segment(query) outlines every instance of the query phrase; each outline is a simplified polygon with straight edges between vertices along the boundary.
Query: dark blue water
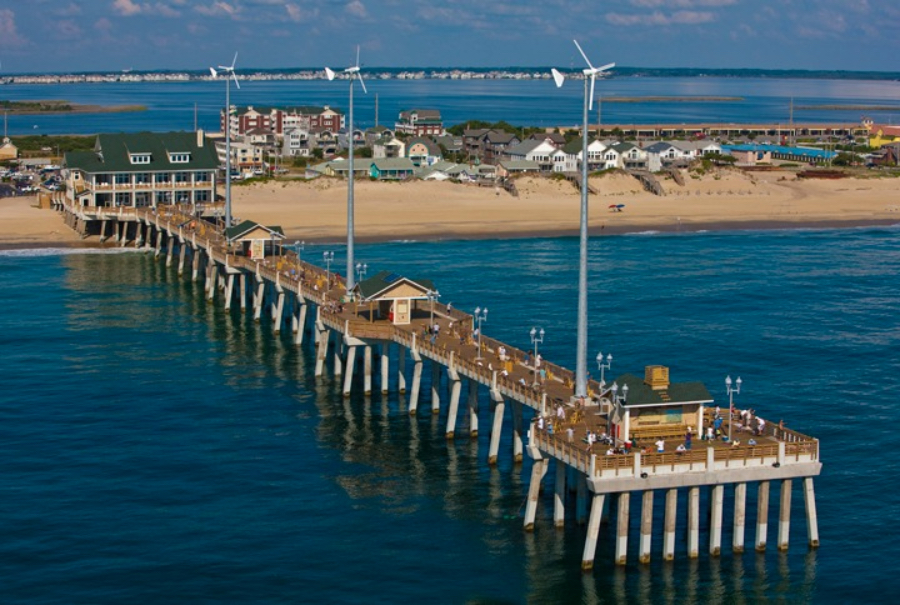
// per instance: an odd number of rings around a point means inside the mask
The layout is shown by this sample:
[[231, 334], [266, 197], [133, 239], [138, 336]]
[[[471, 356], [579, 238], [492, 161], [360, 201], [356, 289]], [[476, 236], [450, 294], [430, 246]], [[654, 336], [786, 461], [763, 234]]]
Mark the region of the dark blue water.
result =
[[[499, 468], [487, 468], [487, 431], [477, 440], [444, 440], [445, 415], [408, 417], [398, 396], [343, 399], [334, 378], [314, 379], [312, 350], [239, 313], [205, 303], [201, 285], [181, 279], [150, 255], [23, 252], [0, 253], [1, 440], [4, 461], [0, 469], [0, 570], [3, 603], [244, 602], [446, 602], [627, 603], [884, 602], [900, 555], [894, 531], [900, 521], [896, 475], [900, 283], [899, 229], [617, 236], [592, 241], [590, 347], [614, 354], [613, 373], [640, 372], [645, 364], [668, 364], [674, 380], [702, 380], [721, 402], [727, 373], [744, 379], [739, 404], [822, 439], [823, 476], [816, 481], [822, 548], [807, 552], [800, 494], [795, 491], [791, 551], [685, 560], [682, 531], [674, 565], [660, 562], [661, 538], [655, 535], [653, 563], [617, 569], [612, 564], [612, 528], [602, 528], [596, 569], [585, 576], [579, 570], [584, 531], [568, 518], [564, 531], [553, 530], [551, 488], [541, 498], [535, 535], [521, 529], [524, 494], [530, 467], [511, 464], [509, 440], [502, 444]], [[573, 366], [577, 239], [499, 241], [379, 244], [358, 246], [357, 257], [371, 268], [433, 278], [444, 298], [460, 308], [489, 307], [485, 332], [525, 348], [532, 324], [546, 329], [546, 357]]]
[[[737, 101], [606, 103], [596, 107], [590, 118], [593, 124], [599, 118], [604, 124], [705, 122], [789, 124], [791, 117], [791, 98], [795, 106], [793, 122], [821, 122], [858, 124], [863, 113], [870, 115], [879, 123], [900, 123], [900, 111], [803, 109], [823, 105], [861, 105], [897, 107], [900, 96], [900, 82], [890, 81], [697, 77], [621, 77], [598, 82], [598, 96], [740, 97]], [[445, 125], [459, 124], [469, 120], [506, 121], [518, 126], [568, 127], [582, 123], [583, 86], [580, 81], [568, 81], [563, 88], [557, 90], [551, 80], [373, 80], [368, 83], [369, 94], [355, 94], [355, 122], [362, 129], [375, 125], [377, 96], [379, 124], [394, 125], [400, 111], [415, 108], [440, 109]], [[224, 105], [224, 83], [220, 82], [131, 83], [51, 85], [12, 85], [0, 87], [0, 100], [62, 99], [77, 103], [103, 105], [145, 105], [148, 111], [135, 113], [28, 116], [10, 115], [9, 134], [93, 134], [98, 132], [192, 130], [196, 103], [199, 127], [212, 131], [219, 129], [219, 111]], [[263, 106], [328, 105], [346, 111], [348, 104], [347, 82], [307, 81], [246, 81], [239, 91], [232, 86], [232, 104]]]

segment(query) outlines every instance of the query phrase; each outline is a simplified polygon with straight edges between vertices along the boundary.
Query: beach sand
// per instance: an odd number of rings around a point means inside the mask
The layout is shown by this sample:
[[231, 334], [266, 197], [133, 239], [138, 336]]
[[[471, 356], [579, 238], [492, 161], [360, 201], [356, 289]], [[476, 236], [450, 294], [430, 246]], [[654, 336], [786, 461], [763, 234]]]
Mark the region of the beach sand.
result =
[[[591, 233], [809, 227], [842, 227], [900, 223], [900, 181], [895, 178], [850, 178], [834, 180], [798, 180], [791, 172], [745, 172], [725, 168], [700, 176], [685, 174], [683, 187], [670, 178], [661, 181], [668, 195], [658, 196], [645, 191], [636, 179], [620, 172], [591, 178], [591, 187], [599, 193], [590, 197]], [[355, 182], [355, 232], [359, 241], [470, 239], [578, 235], [580, 194], [571, 182], [535, 177], [517, 178], [517, 198], [502, 189], [444, 182]], [[346, 210], [347, 188], [345, 181], [323, 177], [312, 181], [274, 181], [233, 187], [234, 217], [282, 227], [290, 241], [342, 241], [346, 236]], [[35, 198], [0, 199], [0, 246], [73, 245], [96, 244], [96, 237], [83, 240], [66, 227], [56, 212], [34, 208]], [[621, 212], [611, 210], [609, 206], [624, 204]]]

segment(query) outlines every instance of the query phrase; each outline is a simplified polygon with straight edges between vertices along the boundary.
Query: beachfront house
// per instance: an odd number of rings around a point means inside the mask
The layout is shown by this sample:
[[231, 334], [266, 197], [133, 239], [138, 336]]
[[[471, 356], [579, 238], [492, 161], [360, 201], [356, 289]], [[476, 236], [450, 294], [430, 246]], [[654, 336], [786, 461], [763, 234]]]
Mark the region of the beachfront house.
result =
[[0, 161], [6, 161], [16, 159], [18, 158], [18, 149], [11, 141], [8, 137], [4, 137], [0, 146]]
[[117, 134], [98, 134], [93, 151], [67, 152], [63, 161], [66, 169], [66, 195], [69, 201], [84, 207], [142, 207], [176, 203], [202, 204], [214, 202], [216, 197], [215, 173], [219, 163], [215, 148], [206, 138], [203, 131], [186, 132]]
[[[588, 143], [588, 170], [593, 171], [602, 170], [606, 168], [614, 168], [618, 167], [619, 154], [615, 151], [611, 160], [607, 161], [604, 157], [609, 148], [600, 141], [595, 140]], [[562, 150], [570, 157], [566, 163], [569, 170], [565, 171], [580, 171], [583, 148], [583, 139], [579, 137], [569, 142]]]
[[395, 125], [395, 129], [398, 134], [405, 134], [419, 137], [426, 136], [435, 136], [443, 134], [443, 126], [440, 111], [431, 109], [414, 109], [400, 112], [398, 120]]
[[522, 140], [515, 134], [503, 131], [490, 130], [482, 137], [483, 155], [482, 159], [488, 163], [494, 163], [504, 157], [504, 153], [509, 148], [518, 145]]
[[369, 166], [369, 176], [374, 179], [381, 180], [404, 180], [412, 177], [415, 171], [416, 167], [409, 158], [384, 158], [372, 160]]
[[538, 164], [540, 172], [552, 172], [554, 168], [553, 154], [558, 150], [557, 146], [548, 139], [529, 139], [517, 145], [507, 148], [504, 155], [506, 159], [516, 161], [526, 161]]
[[648, 166], [648, 155], [646, 151], [631, 143], [624, 142], [618, 143], [612, 146], [619, 154], [619, 167], [628, 170], [647, 170]]
[[621, 441], [632, 439], [639, 446], [650, 446], [659, 439], [683, 440], [689, 428], [698, 438], [703, 428], [704, 409], [715, 401], [702, 382], [671, 383], [669, 377], [669, 367], [654, 365], [645, 367], [644, 378], [631, 374], [621, 375], [615, 379], [616, 393], [612, 395], [609, 432], [612, 437]]
[[501, 160], [496, 166], [496, 174], [500, 179], [522, 174], [538, 174], [542, 172], [542, 166], [537, 162], [526, 160]]
[[394, 138], [395, 132], [384, 126], [376, 126], [365, 129], [364, 137], [366, 146], [372, 147], [375, 141], [383, 137], [389, 139]]
[[660, 141], [647, 145], [644, 149], [647, 155], [648, 169], [652, 172], [657, 172], [685, 161], [686, 159], [684, 151], [672, 143]]
[[376, 159], [395, 158], [399, 158], [404, 157], [406, 147], [403, 141], [393, 136], [388, 137], [386, 136], [373, 141], [371, 145], [372, 153], [372, 157]]
[[440, 147], [433, 141], [427, 138], [421, 137], [417, 137], [410, 140], [406, 145], [406, 155], [416, 167], [429, 166], [437, 162], [442, 159], [442, 155]]
[[443, 160], [439, 160], [431, 165], [419, 168], [415, 174], [416, 177], [422, 180], [444, 181], [454, 179], [458, 180], [458, 175], [462, 170], [463, 166], [459, 164]]
[[432, 281], [419, 279], [413, 280], [389, 271], [381, 271], [373, 277], [360, 281], [356, 285], [354, 291], [361, 310], [367, 310], [370, 319], [387, 317], [390, 322], [396, 325], [408, 325], [416, 312], [423, 315], [431, 310], [420, 307], [421, 303], [429, 300], [429, 295], [436, 290]]

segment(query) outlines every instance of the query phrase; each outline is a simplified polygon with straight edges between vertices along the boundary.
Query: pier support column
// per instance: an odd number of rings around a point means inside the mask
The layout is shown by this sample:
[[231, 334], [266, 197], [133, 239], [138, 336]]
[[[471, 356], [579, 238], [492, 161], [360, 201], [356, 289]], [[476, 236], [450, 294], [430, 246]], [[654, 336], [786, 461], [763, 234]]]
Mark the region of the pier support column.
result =
[[279, 335], [283, 324], [283, 311], [284, 307], [285, 293], [282, 291], [278, 292], [277, 301], [273, 314], [274, 333]]
[[[106, 233], [106, 226], [107, 222], [104, 218], [101, 222], [99, 242], [101, 243], [105, 242], [107, 238]], [[157, 252], [157, 256], [159, 255]]]
[[478, 390], [478, 382], [473, 379], [470, 379], [467, 400], [467, 405], [469, 412], [470, 437], [475, 439], [478, 435], [478, 425], [479, 421], [478, 416], [479, 409]]
[[455, 430], [457, 419], [461, 389], [461, 380], [455, 369], [448, 369], [448, 379], [450, 383], [450, 399], [448, 409], [448, 414], [445, 434], [447, 439], [453, 439], [455, 435]]
[[254, 320], [258, 323], [261, 319], [264, 302], [265, 290], [266, 285], [265, 280], [257, 276], [256, 278], [257, 282], [256, 288], [256, 292], [253, 298], [254, 312]]
[[320, 330], [317, 322], [316, 330], [317, 334], [316, 364], [315, 369], [315, 376], [319, 377], [323, 376], [328, 347], [329, 334], [328, 330]]
[[803, 479], [803, 491], [804, 497], [808, 538], [810, 548], [819, 548], [819, 538], [815, 498], [813, 481], [813, 477], [807, 477]]
[[580, 526], [585, 524], [587, 517], [587, 491], [586, 476], [582, 473], [577, 471], [576, 484], [576, 524]]
[[[162, 230], [158, 228], [156, 233], [156, 237], [155, 256], [157, 258], [161, 255], [163, 234]], [[106, 227], [101, 227], [101, 242], [105, 240], [104, 233], [104, 228]], [[105, 221], [104, 222], [104, 226], [105, 226]]]
[[666, 495], [664, 525], [663, 554], [664, 561], [674, 561], [675, 542], [677, 518], [677, 499], [678, 493], [676, 488], [667, 490]]
[[175, 238], [171, 235], [169, 235], [167, 244], [166, 267], [171, 267], [173, 263], [174, 251]]
[[[582, 559], [582, 570], [587, 571], [593, 568], [602, 514], [605, 504], [605, 494], [595, 494], [593, 497], [590, 516]], [[559, 477], [559, 472], [556, 476]]]
[[554, 526], [557, 528], [563, 528], [565, 523], [565, 505], [566, 483], [566, 465], [558, 458], [555, 462], [556, 469], [554, 491]]
[[405, 346], [401, 345], [398, 345], [398, 367], [397, 371], [398, 385], [398, 391], [401, 395], [406, 393], [406, 379], [405, 375], [406, 357], [407, 350]]
[[745, 532], [746, 510], [746, 491], [747, 487], [746, 483], [736, 483], [734, 493], [734, 513], [733, 536], [733, 553], [743, 553], [745, 548]]
[[700, 492], [699, 487], [690, 487], [688, 493], [688, 507], [687, 542], [688, 558], [699, 558], [699, 528]]
[[[341, 333], [337, 333], [337, 337], [334, 346], [333, 360], [334, 368], [334, 376], [337, 377], [341, 376], [343, 369], [342, 357], [344, 344]], [[348, 374], [352, 375], [353, 371], [353, 367], [350, 367], [347, 372]]]
[[186, 262], [187, 247], [184, 243], [180, 243], [179, 248], [179, 254], [178, 275], [181, 276], [183, 275]]
[[768, 518], [769, 498], [770, 485], [768, 481], [761, 481], [758, 486], [757, 501], [757, 516], [756, 539], [755, 549], [759, 552], [763, 552], [766, 550], [767, 540]]
[[207, 299], [210, 304], [214, 302], [216, 290], [217, 290], [218, 272], [218, 267], [214, 260], [209, 264], [209, 273], [206, 285], [207, 291]]
[[390, 342], [385, 342], [381, 344], [380, 363], [380, 385], [382, 395], [388, 394], [389, 390], [389, 368]]
[[641, 519], [639, 549], [639, 562], [643, 564], [649, 564], [651, 557], [651, 553], [653, 522], [653, 506], [654, 494], [653, 490], [645, 490], [642, 497]]
[[780, 503], [779, 524], [777, 540], [777, 547], [779, 551], [787, 551], [789, 546], [790, 514], [792, 490], [792, 479], [783, 479], [780, 491]]
[[226, 310], [230, 310], [232, 305], [234, 285], [235, 281], [235, 275], [230, 273], [227, 277], [225, 294], [224, 299], [224, 307]]
[[537, 508], [541, 484], [544, 473], [544, 469], [547, 463], [547, 459], [536, 459], [533, 464], [526, 503], [524, 526], [525, 531], [530, 532], [534, 531], [534, 524]]
[[350, 396], [357, 347], [355, 346], [349, 346], [347, 352], [346, 371], [344, 375], [343, 392], [343, 396], [346, 398]]
[[630, 497], [630, 492], [623, 492], [618, 495], [617, 530], [615, 550], [615, 561], [617, 565], [622, 566], [626, 565], [627, 557]]
[[296, 322], [295, 337], [294, 341], [297, 346], [302, 345], [305, 337], [308, 309], [308, 305], [302, 297], [298, 295], [297, 302]]
[[431, 405], [432, 414], [439, 414], [440, 410], [440, 401], [441, 365], [436, 360], [432, 360], [431, 363], [432, 374], [431, 385]]
[[410, 349], [410, 353], [414, 363], [411, 389], [409, 405], [409, 414], [412, 416], [416, 415], [421, 382], [422, 367], [423, 361], [418, 351], [414, 349]]
[[202, 250], [195, 248], [192, 252], [192, 282], [198, 282], [199, 278], [200, 267], [202, 259]]
[[716, 485], [711, 488], [710, 499], [711, 512], [710, 531], [710, 556], [717, 557], [721, 555], [722, 531], [724, 494], [724, 485]]
[[372, 350], [372, 346], [364, 346], [364, 361], [363, 365], [364, 381], [364, 396], [370, 396], [372, 391], [372, 383], [373, 365]]
[[493, 408], [493, 420], [489, 446], [488, 465], [496, 465], [502, 428], [503, 418], [505, 407], [505, 401], [500, 393], [492, 390], [491, 393]]
[[512, 407], [513, 425], [513, 436], [512, 440], [513, 456], [514, 463], [521, 463], [523, 459], [523, 407], [521, 402], [514, 400], [511, 403]]

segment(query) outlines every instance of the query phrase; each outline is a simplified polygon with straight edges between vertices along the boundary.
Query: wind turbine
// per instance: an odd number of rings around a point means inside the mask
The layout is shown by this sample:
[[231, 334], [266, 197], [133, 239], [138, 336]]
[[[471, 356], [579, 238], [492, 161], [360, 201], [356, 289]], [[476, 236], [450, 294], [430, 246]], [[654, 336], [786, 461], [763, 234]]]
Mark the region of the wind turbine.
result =
[[[349, 170], [348, 187], [347, 218], [347, 255], [346, 288], [348, 297], [355, 286], [354, 241], [354, 142], [353, 138], [354, 128], [353, 104], [354, 98], [353, 90], [354, 80], [358, 79], [363, 91], [368, 94], [360, 70], [360, 49], [357, 45], [356, 64], [343, 70], [349, 77], [349, 113], [348, 136], [348, 166]], [[325, 73], [328, 80], [333, 81], [336, 75], [334, 71], [325, 66]]]
[[[579, 282], [576, 362], [576, 397], [587, 397], [587, 260], [588, 238], [588, 114], [592, 108], [596, 76], [615, 66], [613, 62], [598, 68], [593, 66], [577, 41], [573, 40], [588, 67], [583, 69], [584, 79], [583, 128], [582, 134], [583, 140], [582, 152], [580, 239]], [[565, 77], [557, 70], [552, 68], [551, 72], [557, 87], [562, 87]]]
[[[241, 88], [235, 73], [235, 65], [238, 54], [236, 51], [231, 66], [218, 66], [218, 68], [226, 78], [226, 110], [225, 114], [226, 142], [226, 170], [225, 181], [226, 185], [225, 224], [226, 229], [232, 226], [231, 205], [231, 152], [230, 119], [231, 112], [230, 105], [230, 83], [232, 79], [239, 90]], [[211, 67], [209, 69], [213, 79], [218, 78], [218, 73], [215, 68]]]

